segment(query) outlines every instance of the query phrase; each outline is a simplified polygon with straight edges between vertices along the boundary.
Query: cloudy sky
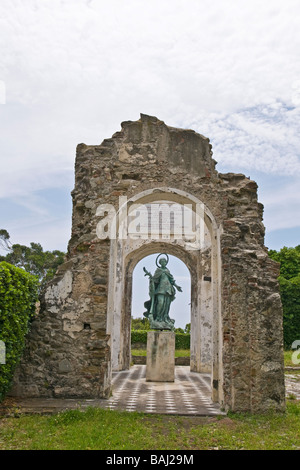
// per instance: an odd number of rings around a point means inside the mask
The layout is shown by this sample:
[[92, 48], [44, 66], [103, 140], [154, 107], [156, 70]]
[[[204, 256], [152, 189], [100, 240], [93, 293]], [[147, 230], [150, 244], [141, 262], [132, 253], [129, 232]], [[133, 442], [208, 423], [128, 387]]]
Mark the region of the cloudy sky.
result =
[[66, 250], [71, 228], [71, 201], [70, 192], [73, 188], [75, 151], [77, 143], [98, 144], [118, 130], [122, 121], [139, 119], [141, 113], [153, 115], [173, 127], [191, 128], [210, 138], [218, 171], [244, 173], [259, 183], [259, 200], [265, 205], [266, 245], [274, 249], [300, 244], [300, 62], [300, 0], [148, 0], [0, 0], [0, 227], [8, 230], [14, 243], [40, 242], [44, 248]]

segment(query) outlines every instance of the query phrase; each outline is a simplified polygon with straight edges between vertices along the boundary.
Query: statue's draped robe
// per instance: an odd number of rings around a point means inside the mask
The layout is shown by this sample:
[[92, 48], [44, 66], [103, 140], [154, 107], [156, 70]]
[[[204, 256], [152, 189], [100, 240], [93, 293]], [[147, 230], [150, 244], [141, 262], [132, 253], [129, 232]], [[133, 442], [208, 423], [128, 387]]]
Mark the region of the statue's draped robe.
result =
[[[174, 300], [175, 296], [175, 289], [173, 285], [175, 281], [172, 275], [168, 269], [159, 267], [156, 270], [150, 283], [150, 293], [151, 301], [145, 302], [145, 306], [147, 309], [146, 317], [151, 313], [155, 322], [159, 322], [170, 323], [170, 326], [173, 326], [175, 320], [171, 320], [169, 316], [170, 303]], [[151, 305], [153, 306], [152, 310], [150, 313]]]

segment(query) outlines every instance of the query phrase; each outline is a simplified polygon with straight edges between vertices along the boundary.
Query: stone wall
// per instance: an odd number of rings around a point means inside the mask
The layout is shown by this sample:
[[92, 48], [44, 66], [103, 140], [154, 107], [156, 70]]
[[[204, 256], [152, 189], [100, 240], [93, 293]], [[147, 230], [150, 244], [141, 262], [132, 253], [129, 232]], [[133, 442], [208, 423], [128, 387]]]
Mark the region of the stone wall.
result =
[[[191, 271], [203, 281], [203, 274], [211, 276], [211, 291], [206, 294], [206, 300], [211, 306], [211, 322], [207, 327], [211, 335], [214, 397], [228, 409], [236, 411], [265, 411], [271, 409], [284, 410], [284, 386], [282, 332], [282, 313], [277, 280], [279, 266], [268, 258], [267, 250], [264, 245], [263, 207], [257, 200], [257, 184], [241, 174], [221, 174], [216, 171], [209, 139], [191, 130], [175, 129], [154, 117], [142, 115], [138, 121], [122, 123], [121, 131], [104, 140], [101, 145], [78, 145], [75, 168], [75, 187], [72, 193], [73, 201], [72, 232], [66, 260], [45, 292], [40, 315], [33, 323], [22, 362], [16, 373], [12, 393], [23, 396], [86, 397], [106, 397], [110, 394], [112, 333], [114, 318], [121, 314], [120, 324], [128, 332], [129, 306], [125, 304], [126, 313], [112, 310], [110, 304], [116, 293], [110, 289], [121, 286], [120, 293], [124, 296], [123, 286], [126, 277], [119, 266], [112, 266], [112, 246], [109, 239], [98, 239], [96, 231], [100, 218], [97, 214], [97, 206], [108, 203], [117, 208], [120, 195], [129, 199], [151, 190], [147, 202], [153, 198], [158, 188], [177, 189], [181, 195], [186, 192], [202, 201], [211, 217], [211, 229], [212, 244], [219, 248], [205, 257], [202, 252], [184, 255], [184, 248], [173, 242], [169, 246], [175, 255], [180, 248]], [[199, 328], [203, 330], [205, 303], [199, 298], [193, 300], [199, 320]], [[118, 341], [131, 344], [122, 329]], [[116, 279], [112, 284], [112, 268]], [[124, 244], [124, 257], [127, 249]]]

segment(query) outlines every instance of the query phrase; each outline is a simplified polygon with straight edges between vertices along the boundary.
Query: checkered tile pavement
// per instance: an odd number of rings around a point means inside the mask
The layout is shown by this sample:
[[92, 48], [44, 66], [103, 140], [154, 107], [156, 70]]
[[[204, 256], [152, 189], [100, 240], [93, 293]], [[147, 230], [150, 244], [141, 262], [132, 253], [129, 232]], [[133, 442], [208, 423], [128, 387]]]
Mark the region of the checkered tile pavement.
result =
[[[222, 415], [226, 414], [221, 411], [218, 404], [212, 403], [210, 396], [210, 375], [191, 372], [189, 366], [175, 366], [175, 382], [168, 383], [146, 382], [145, 378], [146, 366], [136, 365], [127, 370], [113, 373], [113, 393], [110, 399], [70, 399], [48, 398], [10, 398], [13, 402], [9, 404], [2, 403], [0, 407], [0, 415], [10, 415], [10, 411], [14, 414], [16, 409], [22, 413], [35, 413], [44, 414], [55, 413], [69, 409], [79, 408], [83, 410], [90, 406], [131, 411], [138, 411], [150, 413], [205, 416]], [[290, 371], [286, 375], [286, 395], [289, 399], [292, 395], [295, 399], [300, 400], [300, 373]]]
[[210, 382], [210, 375], [191, 372], [189, 366], [175, 366], [175, 382], [146, 382], [146, 365], [136, 365], [127, 370], [113, 373], [112, 390], [112, 397], [107, 401], [106, 408], [130, 411], [136, 411], [150, 413], [185, 415], [217, 415], [224, 414], [220, 409], [219, 405], [211, 401]]

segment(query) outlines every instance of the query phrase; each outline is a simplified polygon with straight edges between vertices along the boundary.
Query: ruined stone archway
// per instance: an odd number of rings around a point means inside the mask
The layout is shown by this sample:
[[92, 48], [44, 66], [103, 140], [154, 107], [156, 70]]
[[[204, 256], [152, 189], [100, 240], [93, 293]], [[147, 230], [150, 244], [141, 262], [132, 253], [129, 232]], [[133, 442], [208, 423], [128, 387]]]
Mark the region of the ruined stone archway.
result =
[[[121, 330], [126, 324], [128, 312], [127, 304], [133, 267], [144, 253], [161, 250], [158, 246], [186, 260], [190, 270], [197, 282], [193, 311], [200, 326], [193, 329], [198, 333], [202, 330], [201, 315], [205, 308], [206, 300], [211, 294], [212, 336], [212, 368], [213, 398], [228, 410], [239, 411], [264, 412], [273, 409], [281, 411], [285, 408], [282, 320], [282, 310], [277, 279], [279, 271], [278, 265], [268, 257], [267, 249], [264, 245], [263, 206], [257, 201], [257, 184], [244, 175], [231, 173], [223, 174], [216, 170], [209, 139], [191, 130], [172, 128], [157, 118], [141, 114], [140, 120], [122, 122], [120, 131], [98, 145], [78, 144], [75, 168], [75, 186], [73, 192], [72, 236], [69, 242], [67, 258], [46, 290], [38, 318], [33, 322], [21, 363], [15, 374], [12, 395], [32, 397], [108, 397], [111, 390], [112, 368], [122, 369], [127, 366], [126, 337]], [[186, 200], [194, 209], [198, 200], [203, 206], [203, 217], [207, 238], [211, 241], [210, 272], [203, 273], [203, 258], [206, 250], [187, 250], [189, 241], [145, 239], [126, 240], [128, 233], [124, 227], [126, 237], [99, 236], [99, 226], [108, 215], [111, 222], [119, 208], [128, 206], [128, 202], [141, 204], [162, 201], [183, 204]], [[194, 368], [201, 371], [204, 357], [201, 341], [195, 340]]]
[[[192, 289], [191, 302], [191, 370], [197, 372], [211, 372], [213, 396], [214, 401], [220, 401], [222, 390], [222, 365], [218, 362], [221, 356], [220, 317], [221, 301], [219, 291], [221, 264], [220, 259], [220, 231], [210, 211], [199, 199], [185, 191], [163, 187], [136, 194], [123, 205], [116, 215], [115, 225], [118, 232], [120, 224], [118, 213], [128, 213], [131, 206], [135, 204], [136, 210], [148, 204], [173, 204], [190, 206], [194, 213], [201, 211], [197, 227], [199, 233], [198, 246], [191, 248], [191, 243], [183, 239], [171, 237], [167, 240], [153, 239], [148, 235], [146, 239], [140, 238], [133, 239], [128, 232], [122, 239], [116, 238], [111, 243], [109, 288], [108, 331], [111, 339], [112, 365], [112, 370], [123, 370], [130, 367], [130, 335], [131, 313], [132, 278], [133, 269], [140, 260], [150, 254], [160, 251], [172, 254], [182, 260], [187, 266], [190, 272]], [[204, 271], [203, 262], [203, 253], [208, 250], [210, 255], [205, 258], [208, 271]], [[208, 247], [204, 245], [205, 231], [209, 239]]]

